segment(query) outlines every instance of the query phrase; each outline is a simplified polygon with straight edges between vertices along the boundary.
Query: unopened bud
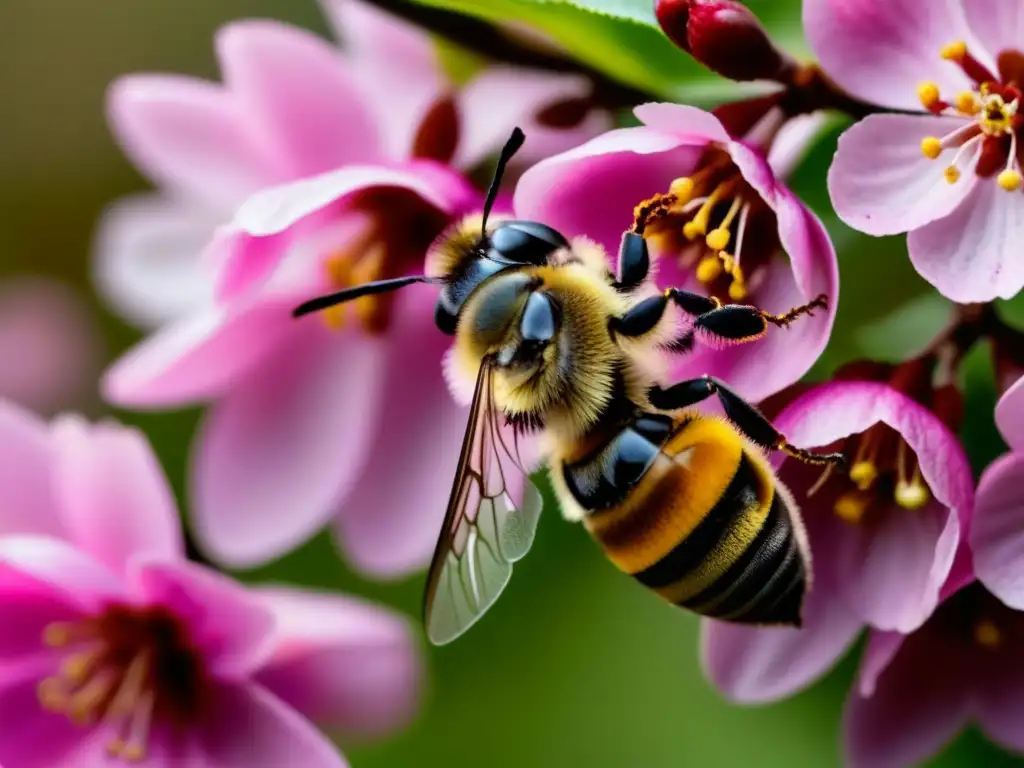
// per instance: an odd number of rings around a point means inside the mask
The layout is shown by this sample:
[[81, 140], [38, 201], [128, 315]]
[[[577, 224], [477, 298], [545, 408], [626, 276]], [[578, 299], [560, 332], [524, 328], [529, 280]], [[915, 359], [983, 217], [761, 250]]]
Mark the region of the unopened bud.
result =
[[745, 6], [736, 0], [654, 0], [655, 14], [663, 31], [673, 42], [711, 70], [732, 80], [743, 81], [762, 79], [778, 79], [794, 62], [776, 47], [755, 15]]

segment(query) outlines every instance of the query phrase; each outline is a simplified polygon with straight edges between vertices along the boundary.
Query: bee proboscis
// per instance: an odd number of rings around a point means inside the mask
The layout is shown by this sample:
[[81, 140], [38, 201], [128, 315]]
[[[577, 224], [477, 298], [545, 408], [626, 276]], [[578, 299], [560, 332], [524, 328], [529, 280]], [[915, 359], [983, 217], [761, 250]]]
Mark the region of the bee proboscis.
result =
[[[513, 564], [530, 549], [540, 512], [540, 498], [519, 455], [518, 440], [523, 431], [538, 431], [554, 489], [565, 517], [582, 522], [615, 565], [669, 601], [703, 615], [741, 623], [799, 625], [810, 580], [810, 551], [797, 505], [768, 463], [768, 452], [779, 449], [809, 464], [841, 464], [841, 454], [815, 454], [792, 446], [760, 412], [722, 382], [707, 376], [663, 386], [657, 368], [663, 355], [685, 353], [697, 342], [745, 343], [826, 305], [824, 295], [780, 315], [674, 288], [652, 293], [649, 277], [650, 257], [644, 230], [666, 210], [671, 195], [659, 195], [636, 207], [634, 225], [623, 235], [616, 274], [608, 268], [604, 249], [582, 237], [571, 240], [541, 222], [490, 219], [504, 168], [525, 138], [517, 128], [502, 152], [482, 215], [466, 219], [433, 246], [425, 274], [369, 283], [308, 301], [294, 311], [297, 316], [419, 282], [442, 286], [435, 313], [437, 328], [455, 338], [446, 366], [454, 382], [473, 383], [471, 412], [446, 515], [428, 577], [423, 609], [428, 637], [436, 644], [447, 643], [467, 630], [495, 601], [510, 578]], [[712, 396], [720, 401], [727, 418], [707, 416], [693, 407]]]

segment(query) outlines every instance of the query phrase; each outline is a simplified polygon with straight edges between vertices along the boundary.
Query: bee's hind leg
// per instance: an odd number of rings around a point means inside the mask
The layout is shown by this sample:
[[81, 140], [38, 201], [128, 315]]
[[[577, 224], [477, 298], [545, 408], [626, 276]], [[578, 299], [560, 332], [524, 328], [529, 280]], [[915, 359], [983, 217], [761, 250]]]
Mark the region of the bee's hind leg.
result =
[[846, 458], [840, 453], [818, 454], [792, 445], [755, 406], [749, 403], [719, 380], [709, 376], [679, 382], [666, 388], [656, 385], [648, 389], [648, 399], [652, 406], [660, 410], [669, 411], [696, 405], [714, 395], [718, 397], [728, 417], [744, 435], [759, 445], [769, 449], [779, 450], [803, 462], [814, 465], [843, 464]]

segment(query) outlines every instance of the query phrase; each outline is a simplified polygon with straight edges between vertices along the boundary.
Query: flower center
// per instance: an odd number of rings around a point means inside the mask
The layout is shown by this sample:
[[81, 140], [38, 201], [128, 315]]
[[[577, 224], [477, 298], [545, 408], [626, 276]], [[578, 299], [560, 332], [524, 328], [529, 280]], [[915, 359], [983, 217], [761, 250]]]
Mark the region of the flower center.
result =
[[155, 718], [179, 728], [204, 717], [209, 682], [200, 654], [190, 641], [185, 626], [177, 617], [162, 607], [139, 608], [112, 604], [101, 615], [75, 623], [54, 622], [44, 629], [44, 644], [62, 655], [57, 674], [40, 681], [37, 690], [39, 701], [46, 711], [64, 715], [79, 726], [103, 725], [110, 732], [109, 755], [137, 763], [145, 758], [151, 725]]
[[956, 184], [970, 158], [975, 158], [973, 171], [982, 178], [995, 176], [1000, 187], [1008, 191], [1015, 191], [1021, 187], [1020, 133], [1024, 127], [1024, 120], [1018, 113], [1022, 97], [1019, 75], [1024, 74], [1024, 55], [1015, 51], [1004, 51], [999, 57], [999, 77], [995, 75], [971, 55], [963, 41], [956, 41], [943, 47], [940, 53], [942, 58], [958, 65], [974, 83], [973, 87], [956, 95], [952, 102], [943, 99], [936, 84], [927, 80], [918, 86], [918, 96], [923, 106], [933, 114], [964, 118], [965, 124], [942, 137], [928, 136], [921, 141], [921, 154], [930, 159], [937, 159], [951, 149], [954, 153], [944, 175], [947, 182]]
[[974, 583], [963, 588], [939, 606], [932, 620], [945, 636], [962, 648], [979, 649], [990, 654], [1016, 654], [1024, 637], [1024, 613], [1011, 609], [990, 593], [979, 583]]
[[651, 241], [659, 251], [676, 255], [681, 269], [693, 269], [697, 280], [705, 286], [708, 293], [726, 303], [743, 301], [762, 279], [763, 268], [778, 246], [773, 214], [741, 175], [727, 154], [716, 146], [708, 150], [693, 175], [675, 179], [668, 192], [677, 199], [666, 215], [651, 224], [649, 230]]
[[[847, 439], [843, 447], [850, 468], [847, 475], [837, 478], [840, 485], [833, 507], [835, 514], [848, 523], [855, 524], [866, 522], [872, 510], [883, 510], [890, 497], [903, 509], [918, 510], [925, 506], [932, 497], [922, 477], [915, 454], [896, 431], [881, 423], [870, 428], [867, 432]], [[831, 476], [831, 466], [808, 492], [808, 496], [814, 496]]]
[[[426, 250], [448, 223], [448, 217], [411, 192], [394, 189], [379, 189], [363, 193], [351, 204], [355, 210], [369, 215], [369, 222], [361, 232], [342, 247], [327, 254], [322, 262], [327, 291], [336, 291], [376, 280], [398, 277], [421, 269]], [[320, 314], [331, 330], [342, 330], [352, 318], [369, 334], [382, 334], [389, 328], [394, 292], [359, 298], [352, 302], [331, 307]]]

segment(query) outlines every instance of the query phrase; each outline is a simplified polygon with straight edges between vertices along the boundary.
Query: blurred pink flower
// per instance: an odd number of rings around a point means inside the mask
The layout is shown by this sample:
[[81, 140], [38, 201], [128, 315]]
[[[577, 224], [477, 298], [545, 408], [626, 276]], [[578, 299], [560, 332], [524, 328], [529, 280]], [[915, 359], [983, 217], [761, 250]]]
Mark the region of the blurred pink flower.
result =
[[965, 303], [1012, 297], [1024, 287], [1024, 262], [1019, 257], [1017, 245], [1024, 236], [1024, 195], [1021, 191], [1022, 120], [1017, 114], [1024, 78], [1024, 5], [1003, 0], [938, 0], [921, 4], [918, 0], [804, 0], [803, 15], [808, 37], [826, 72], [854, 96], [895, 110], [925, 111], [925, 115], [887, 114], [868, 116], [843, 134], [828, 178], [836, 213], [854, 228], [876, 236], [908, 232], [909, 256], [919, 273], [950, 299]]
[[896, 389], [877, 382], [837, 381], [815, 387], [792, 402], [774, 422], [794, 445], [845, 451], [850, 462], [849, 475], [831, 474], [814, 491], [822, 472], [787, 458], [778, 469], [781, 480], [791, 489], [802, 511], [812, 545], [814, 578], [806, 603], [803, 629], [759, 629], [706, 620], [702, 640], [705, 669], [712, 681], [730, 698], [746, 703], [780, 699], [799, 690], [825, 673], [843, 654], [864, 626], [907, 632], [919, 627], [936, 607], [973, 508], [972, 472], [957, 439], [936, 415]]
[[[543, 221], [569, 236], [586, 235], [598, 241], [614, 259], [623, 232], [631, 225], [634, 205], [671, 188], [681, 196], [680, 210], [651, 231], [657, 262], [656, 284], [716, 294], [725, 302], [748, 302], [771, 312], [783, 312], [826, 293], [830, 308], [754, 343], [723, 350], [698, 349], [673, 361], [672, 375], [680, 378], [709, 374], [724, 379], [750, 399], [761, 400], [799, 379], [817, 359], [828, 341], [838, 301], [838, 274], [834, 250], [822, 224], [774, 174], [772, 162], [790, 166], [801, 150], [797, 135], [807, 138], [806, 124], [798, 123], [780, 146], [781, 152], [766, 161], [760, 152], [730, 137], [715, 117], [694, 107], [651, 103], [636, 108], [635, 113], [644, 126], [614, 130], [569, 151], [543, 161], [527, 171], [516, 188], [514, 206], [518, 217]], [[741, 270], [740, 278], [722, 269], [717, 252], [727, 248]], [[732, 227], [725, 245], [714, 240]], [[726, 221], [719, 220], [727, 207]]]
[[537, 159], [575, 144], [611, 125], [608, 113], [585, 108], [592, 88], [586, 78], [499, 67], [487, 68], [458, 90], [446, 77], [436, 51], [425, 32], [357, 0], [322, 0], [323, 10], [343, 46], [339, 49], [308, 32], [272, 21], [250, 20], [233, 23], [220, 30], [215, 43], [225, 81], [223, 85], [178, 75], [132, 75], [116, 81], [108, 94], [111, 130], [140, 170], [161, 189], [117, 202], [100, 223], [95, 247], [97, 284], [119, 312], [142, 326], [155, 326], [209, 304], [219, 264], [204, 264], [199, 257], [217, 226], [226, 223], [246, 198], [265, 188], [354, 165], [354, 170], [334, 178], [349, 196], [376, 186], [407, 190], [443, 207], [464, 201], [461, 178], [436, 167], [433, 181], [418, 180], [416, 158], [444, 162], [460, 169], [472, 169], [505, 140], [515, 121], [531, 136], [518, 161]]
[[[135, 161], [166, 189], [166, 201], [184, 201], [207, 216], [180, 245], [191, 254], [228, 210], [238, 209], [209, 246], [200, 290], [162, 317], [190, 308], [115, 364], [104, 379], [105, 396], [121, 406], [163, 408], [214, 400], [194, 450], [190, 481], [198, 538], [211, 556], [237, 567], [272, 559], [302, 542], [335, 517], [340, 545], [359, 569], [381, 575], [401, 574], [425, 565], [435, 542], [457, 458], [466, 413], [449, 398], [439, 365], [448, 341], [432, 327], [432, 291], [413, 288], [398, 295], [360, 301], [351, 313], [340, 309], [300, 323], [290, 317], [291, 307], [312, 296], [351, 283], [421, 271], [427, 246], [448, 224], [480, 204], [482, 195], [461, 172], [478, 164], [504, 141], [517, 121], [530, 133], [529, 150], [553, 151], [607, 126], [607, 114], [590, 113], [570, 129], [545, 127], [546, 111], [582, 101], [591, 88], [585, 79], [491, 68], [456, 92], [444, 77], [427, 35], [354, 0], [333, 0], [324, 9], [348, 44], [343, 54], [311, 33], [268, 21], [238, 22], [220, 31], [216, 42], [226, 86], [175, 77], [137, 76], [120, 81], [110, 95], [113, 126]], [[170, 203], [160, 202], [157, 217], [135, 218], [100, 237], [107, 279], [146, 306], [154, 306], [147, 291], [163, 294], [172, 279], [136, 270], [150, 246], [138, 227], [166, 236]], [[173, 221], [199, 223], [194, 216]]]
[[172, 493], [152, 451], [140, 433], [109, 422], [91, 425], [72, 415], [49, 426], [11, 405], [0, 404], [0, 494], [5, 501], [0, 518], [0, 689], [0, 761], [21, 768], [98, 765], [110, 754], [129, 760], [145, 757], [147, 765], [208, 765], [248, 767], [256, 765], [343, 766], [345, 761], [309, 721], [351, 732], [379, 732], [403, 725], [416, 708], [419, 670], [416, 647], [405, 621], [380, 609], [345, 598], [282, 588], [246, 589], [221, 574], [187, 561]]
[[966, 577], [954, 575], [943, 592], [947, 596], [934, 614], [919, 630], [908, 635], [892, 632], [873, 632], [864, 654], [858, 684], [849, 692], [844, 715], [847, 762], [852, 768], [911, 768], [930, 760], [967, 725], [974, 722], [990, 739], [1015, 752], [1024, 752], [1024, 658], [1019, 651], [1024, 640], [1024, 613], [1010, 609], [979, 582], [970, 583], [969, 568]]
[[95, 379], [100, 369], [101, 342], [95, 322], [81, 298], [68, 286], [41, 277], [16, 277], [0, 281], [0, 374], [0, 396], [43, 413], [51, 413], [64, 408], [83, 404], [95, 397]]

